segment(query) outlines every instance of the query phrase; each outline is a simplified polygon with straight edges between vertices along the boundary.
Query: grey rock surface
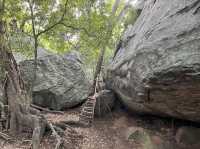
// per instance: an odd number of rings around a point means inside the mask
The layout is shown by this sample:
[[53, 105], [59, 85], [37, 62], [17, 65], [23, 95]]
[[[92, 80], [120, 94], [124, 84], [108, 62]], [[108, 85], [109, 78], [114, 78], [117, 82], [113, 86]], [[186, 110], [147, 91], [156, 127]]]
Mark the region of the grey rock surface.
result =
[[[172, 146], [169, 146], [166, 140], [165, 142], [161, 137], [158, 136], [152, 136], [148, 130], [143, 129], [139, 127], [138, 128], [136, 127], [130, 127], [128, 128], [129, 132], [127, 132], [128, 138], [127, 136], [128, 140], [133, 140], [139, 144], [140, 144], [140, 148], [143, 149], [172, 149]], [[153, 140], [155, 140], [154, 138], [156, 137], [156, 141]]]
[[[42, 56], [39, 56], [38, 60], [37, 77], [36, 81], [34, 82], [33, 97], [33, 102], [34, 104], [56, 110], [61, 110], [61, 109], [73, 107], [83, 102], [87, 98], [89, 89], [89, 83], [85, 76], [83, 69], [81, 67], [81, 62], [75, 59], [75, 55], [71, 54], [62, 55], [50, 54], [49, 53]], [[33, 60], [27, 60], [20, 62], [20, 69], [27, 86], [30, 86], [31, 82], [33, 78]]]
[[137, 9], [142, 10], [144, 7], [144, 5], [147, 0], [135, 0], [133, 1], [134, 5], [133, 5], [135, 9]]
[[199, 149], [200, 147], [199, 136], [200, 138], [200, 128], [194, 127], [185, 126], [183, 127], [178, 128], [178, 129], [175, 136], [176, 143], [181, 147], [184, 147], [188, 149]]
[[170, 116], [178, 118], [200, 122], [200, 39], [200, 0], [187, 0], [189, 1], [177, 0], [170, 1], [162, 0], [147, 0], [139, 17], [133, 27], [127, 29], [122, 38], [121, 46], [117, 49], [116, 54], [110, 66], [108, 66], [106, 82], [108, 88], [114, 90], [123, 102], [130, 110], [141, 113], [148, 113], [163, 116]]

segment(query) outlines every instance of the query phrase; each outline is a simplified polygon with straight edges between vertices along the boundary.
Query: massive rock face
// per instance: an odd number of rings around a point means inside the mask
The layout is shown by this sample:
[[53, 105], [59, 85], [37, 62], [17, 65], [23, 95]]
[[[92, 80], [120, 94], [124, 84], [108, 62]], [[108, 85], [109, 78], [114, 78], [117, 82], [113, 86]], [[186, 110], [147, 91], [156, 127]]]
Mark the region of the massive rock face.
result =
[[127, 29], [122, 38], [121, 46], [117, 51], [115, 56], [107, 71], [107, 86], [116, 92], [125, 105], [130, 109], [137, 112], [154, 114], [164, 116], [168, 116], [200, 122], [200, 41], [200, 0], [174, 0], [170, 1], [164, 0], [147, 0], [141, 13], [135, 24]]
[[[89, 84], [81, 67], [81, 62], [79, 58], [73, 53], [62, 56], [49, 53], [45, 55], [43, 51], [43, 55], [39, 54], [38, 62], [37, 77], [35, 84], [34, 82], [33, 97], [33, 103], [41, 106], [50, 108], [51, 109], [60, 110], [64, 108], [69, 108], [77, 105], [84, 101], [87, 98], [89, 90]], [[20, 63], [20, 68], [22, 75], [26, 82], [29, 87], [33, 78], [33, 60], [26, 60], [21, 62]]]

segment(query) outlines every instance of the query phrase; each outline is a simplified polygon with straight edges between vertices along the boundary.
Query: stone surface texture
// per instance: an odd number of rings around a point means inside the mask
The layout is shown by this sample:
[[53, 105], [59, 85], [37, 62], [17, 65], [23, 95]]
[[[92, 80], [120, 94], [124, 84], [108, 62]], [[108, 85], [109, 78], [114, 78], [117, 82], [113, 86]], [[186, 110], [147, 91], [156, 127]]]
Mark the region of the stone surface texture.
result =
[[[59, 55], [48, 53], [42, 52], [43, 54], [38, 57], [37, 78], [34, 83], [33, 94], [33, 103], [40, 106], [47, 107], [54, 110], [59, 110], [73, 107], [83, 102], [87, 98], [89, 90], [89, 83], [81, 66], [81, 61], [77, 53], [72, 53], [63, 55]], [[21, 72], [27, 86], [30, 86], [31, 82], [33, 78], [33, 69], [34, 65], [33, 60], [24, 60], [19, 63]]]
[[178, 118], [200, 122], [200, 39], [200, 0], [174, 0], [170, 1], [164, 0], [147, 0], [141, 13], [135, 24], [126, 30], [121, 40], [120, 46], [117, 50], [112, 62], [107, 68], [106, 83], [107, 87], [117, 93], [117, 94], [122, 101], [130, 110], [141, 113], [146, 113], [164, 116], [170, 116]]

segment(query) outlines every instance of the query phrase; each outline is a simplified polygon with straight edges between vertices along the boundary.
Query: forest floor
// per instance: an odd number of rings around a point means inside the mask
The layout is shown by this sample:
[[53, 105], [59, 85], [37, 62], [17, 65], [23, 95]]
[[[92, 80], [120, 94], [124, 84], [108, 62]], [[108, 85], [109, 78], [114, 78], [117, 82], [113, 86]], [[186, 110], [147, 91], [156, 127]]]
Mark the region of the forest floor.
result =
[[[130, 115], [127, 111], [118, 110], [111, 113], [113, 114], [109, 113], [106, 117], [102, 118], [96, 118], [92, 126], [88, 128], [74, 127], [79, 137], [75, 139], [65, 138], [66, 142], [63, 148], [70, 149], [178, 149], [174, 142], [173, 136], [174, 132], [174, 127], [172, 122], [168, 120], [167, 121], [153, 117], [147, 116]], [[31, 136], [25, 133], [24, 136], [21, 136], [16, 139], [9, 142], [0, 139], [0, 149], [31, 149]], [[74, 120], [78, 120], [79, 113], [80, 109], [76, 108], [65, 112], [63, 115], [53, 114], [46, 114], [46, 116], [51, 123], [62, 121]], [[56, 142], [55, 138], [48, 132], [44, 137], [41, 144], [41, 149], [54, 149]], [[146, 135], [148, 131], [148, 136], [141, 139], [141, 136], [138, 140], [138, 136], [133, 136], [131, 140], [130, 134], [141, 131]]]

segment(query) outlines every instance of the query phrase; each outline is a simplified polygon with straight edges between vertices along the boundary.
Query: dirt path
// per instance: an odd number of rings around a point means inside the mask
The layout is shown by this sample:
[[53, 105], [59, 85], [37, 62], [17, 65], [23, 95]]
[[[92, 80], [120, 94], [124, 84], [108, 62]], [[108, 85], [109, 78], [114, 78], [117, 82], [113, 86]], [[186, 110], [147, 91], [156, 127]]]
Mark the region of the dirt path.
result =
[[[70, 149], [144, 149], [138, 144], [128, 138], [132, 132], [136, 129], [142, 129], [146, 128], [151, 130], [157, 136], [161, 135], [161, 130], [162, 129], [168, 132], [172, 131], [168, 127], [163, 125], [165, 124], [161, 124], [156, 120], [155, 122], [151, 122], [145, 121], [140, 118], [130, 115], [125, 112], [119, 111], [114, 111], [112, 118], [109, 114], [106, 118], [96, 118], [92, 127], [88, 128], [84, 128], [78, 127], [74, 128], [78, 133], [82, 137], [76, 140], [72, 141], [68, 139], [69, 144], [63, 148]], [[50, 121], [55, 122], [66, 120], [78, 120], [79, 109], [73, 109], [68, 111], [63, 115], [47, 114], [46, 116]], [[2, 143], [2, 140], [0, 140], [0, 149], [29, 149], [31, 142], [26, 140], [26, 142], [21, 139], [21, 141], [16, 141], [9, 143]], [[48, 133], [44, 138], [41, 145], [41, 149], [54, 149], [55, 139]], [[159, 137], [157, 140], [159, 144]], [[158, 126], [162, 125], [162, 127]], [[24, 139], [25, 140], [26, 136]]]

